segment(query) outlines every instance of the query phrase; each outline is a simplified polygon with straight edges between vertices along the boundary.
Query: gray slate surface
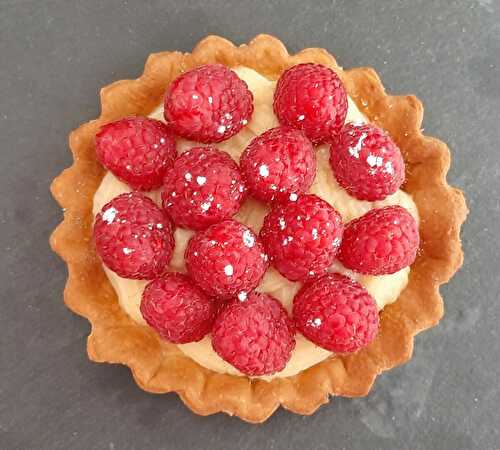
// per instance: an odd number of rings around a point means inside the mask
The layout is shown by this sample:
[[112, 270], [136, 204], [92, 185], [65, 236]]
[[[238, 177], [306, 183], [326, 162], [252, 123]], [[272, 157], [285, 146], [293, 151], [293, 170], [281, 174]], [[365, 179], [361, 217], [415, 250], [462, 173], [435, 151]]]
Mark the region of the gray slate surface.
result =
[[[500, 138], [500, 1], [494, 0], [335, 1], [271, 0], [256, 2], [212, 0], [120, 1], [0, 0], [0, 213], [1, 303], [0, 322], [0, 450], [227, 449], [454, 449], [500, 449], [500, 308], [499, 304]], [[114, 80], [138, 76], [149, 53], [169, 49], [189, 50], [202, 37], [213, 32], [242, 43], [261, 31], [278, 35], [293, 52], [307, 46], [327, 47], [345, 67], [367, 65], [375, 67], [392, 93], [415, 93], [425, 102], [425, 131], [448, 142], [454, 154], [449, 180], [466, 191], [471, 214], [462, 234], [466, 256], [464, 268], [443, 290], [447, 312], [440, 326], [417, 337], [412, 362], [380, 377], [369, 398], [353, 400], [335, 399], [311, 417], [300, 417], [281, 410], [259, 428], [221, 414], [203, 419], [189, 412], [175, 395], [152, 396], [139, 390], [124, 367], [92, 364], [85, 356], [85, 338], [89, 330], [87, 322], [66, 310], [61, 298], [66, 276], [65, 265], [48, 249], [48, 235], [62, 217], [59, 208], [47, 193], [50, 180], [71, 162], [66, 140], [68, 131], [99, 114], [98, 89]]]

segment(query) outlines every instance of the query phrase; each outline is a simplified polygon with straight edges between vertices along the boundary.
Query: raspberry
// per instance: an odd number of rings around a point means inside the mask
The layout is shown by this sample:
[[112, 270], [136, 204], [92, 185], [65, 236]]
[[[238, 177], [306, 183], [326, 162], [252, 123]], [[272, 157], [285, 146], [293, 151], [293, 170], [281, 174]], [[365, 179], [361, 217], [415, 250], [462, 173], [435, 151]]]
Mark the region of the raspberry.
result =
[[173, 343], [179, 344], [199, 341], [210, 331], [216, 314], [216, 303], [205, 295], [198, 287], [194, 285], [188, 277], [179, 273], [167, 273], [162, 277], [156, 279], [148, 284], [143, 292], [140, 308], [143, 317], [148, 324], [159, 333], [161, 337]]
[[345, 276], [335, 273], [326, 275], [310, 284], [303, 286], [293, 300], [293, 317], [296, 328], [308, 339], [317, 345], [327, 350], [338, 353], [351, 353], [369, 344], [377, 334], [379, 325], [379, 318], [376, 302], [361, 284]]
[[213, 64], [199, 67], [183, 74], [174, 80], [165, 95], [164, 110], [164, 118], [175, 133], [187, 139], [205, 143], [221, 142], [235, 135], [251, 118], [253, 111], [253, 96], [245, 82], [239, 78], [235, 72], [220, 64]]
[[149, 198], [138, 192], [120, 194], [105, 205], [97, 215], [94, 226], [94, 236], [97, 252], [106, 266], [123, 278], [138, 279], [152, 279], [162, 274], [169, 262], [174, 248], [174, 241], [170, 221], [160, 208]]
[[250, 294], [246, 300], [242, 301], [234, 299], [227, 304], [215, 321], [212, 332], [212, 345], [215, 351], [226, 361], [243, 373], [250, 376], [269, 375], [281, 371], [286, 365], [295, 346], [295, 342], [293, 325], [286, 311], [278, 300], [268, 295], [254, 292]]
[[370, 124], [350, 123], [345, 125], [330, 147], [330, 163], [334, 174], [339, 184], [351, 195], [361, 200], [375, 201], [382, 200], [389, 195], [395, 193], [404, 181], [405, 177], [405, 166], [403, 158], [399, 149], [390, 137], [381, 129]]
[[238, 167], [231, 157], [226, 153], [210, 147], [196, 147], [185, 152], [175, 161], [173, 169], [166, 174], [162, 194], [163, 206], [176, 225], [197, 230], [201, 230], [213, 224], [232, 217], [239, 209], [244, 198], [246, 189]]
[[186, 250], [185, 259], [187, 269], [193, 279], [208, 295], [225, 299], [238, 295], [243, 296], [257, 286], [264, 274], [268, 266], [268, 259], [264, 252], [263, 246], [251, 230], [239, 222], [232, 220], [227, 220], [222, 222], [215, 224], [193, 236], [189, 242]]
[[96, 136], [96, 155], [98, 160], [117, 177], [134, 189], [148, 191], [160, 187], [165, 173], [172, 166], [176, 156], [175, 139], [165, 124], [157, 120], [141, 117], [129, 117], [104, 125]]
[[349, 222], [346, 226], [338, 258], [346, 267], [364, 274], [377, 275], [392, 274], [413, 263], [415, 259], [419, 245], [419, 237], [418, 226], [415, 220], [407, 210], [400, 206], [389, 206], [381, 208], [374, 209], [362, 216]]
[[278, 127], [269, 130], [252, 140], [242, 155], [240, 162], [241, 169], [245, 177], [246, 183], [254, 197], [263, 201], [270, 201], [288, 198], [290, 194], [305, 192], [312, 185], [316, 172], [316, 159], [314, 147], [302, 132], [288, 127]]
[[281, 124], [303, 130], [309, 139], [315, 144], [325, 141], [338, 132], [344, 124], [348, 109], [347, 96], [343, 83], [334, 71], [324, 66], [317, 64], [308, 63], [294, 66], [284, 72], [278, 81], [274, 96], [274, 110]]
[[341, 241], [343, 229], [341, 216], [335, 209], [326, 202], [313, 194], [307, 194], [298, 197], [296, 201], [277, 204], [265, 218], [260, 235], [272, 263], [281, 274], [292, 281], [302, 281], [320, 275], [332, 264]]

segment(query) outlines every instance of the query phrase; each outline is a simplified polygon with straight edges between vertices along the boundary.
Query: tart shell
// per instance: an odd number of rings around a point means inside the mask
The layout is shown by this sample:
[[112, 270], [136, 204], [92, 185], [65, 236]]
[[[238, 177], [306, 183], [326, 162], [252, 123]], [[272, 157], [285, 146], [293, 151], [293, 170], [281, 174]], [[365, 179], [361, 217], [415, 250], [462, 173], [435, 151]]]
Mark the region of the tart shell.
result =
[[[88, 319], [92, 327], [87, 343], [88, 356], [92, 361], [124, 364], [129, 367], [137, 384], [146, 391], [156, 393], [176, 392], [190, 409], [202, 415], [224, 412], [250, 422], [264, 422], [280, 405], [297, 414], [311, 414], [331, 396], [360, 397], [368, 393], [377, 375], [409, 360], [413, 347], [413, 337], [419, 332], [437, 324], [443, 314], [443, 302], [438, 287], [449, 280], [462, 264], [463, 257], [459, 233], [468, 211], [462, 193], [447, 184], [446, 177], [450, 163], [450, 152], [445, 143], [421, 133], [423, 106], [415, 96], [388, 96], [376, 72], [370, 68], [342, 69], [325, 49], [312, 48], [290, 55], [281, 41], [269, 35], [259, 35], [249, 43], [237, 47], [221, 37], [210, 36], [199, 42], [192, 53], [165, 52], [149, 55], [143, 74], [138, 79], [118, 81], [101, 89], [101, 114], [99, 118], [84, 124], [70, 134], [69, 141], [74, 160], [73, 165], [61, 173], [51, 184], [52, 194], [64, 210], [64, 219], [51, 236], [50, 245], [68, 265], [68, 277], [63, 300], [71, 310]], [[179, 74], [202, 64], [221, 63], [231, 67], [246, 66], [271, 79], [277, 79], [286, 68], [303, 62], [314, 62], [329, 66], [341, 76], [349, 94], [364, 115], [389, 132], [402, 151], [406, 165], [406, 182], [403, 189], [411, 194], [419, 210], [421, 245], [417, 259], [412, 266], [408, 285], [396, 301], [381, 312], [381, 327], [377, 338], [367, 347], [352, 355], [332, 357], [292, 377], [267, 381], [216, 373], [202, 367], [186, 356], [174, 345], [161, 340], [153, 330], [135, 323], [120, 308], [116, 295], [103, 270], [92, 241], [93, 216], [92, 211], [93, 197], [105, 173], [95, 156], [94, 137], [101, 125], [129, 115], [148, 115], [161, 102], [166, 87]]]

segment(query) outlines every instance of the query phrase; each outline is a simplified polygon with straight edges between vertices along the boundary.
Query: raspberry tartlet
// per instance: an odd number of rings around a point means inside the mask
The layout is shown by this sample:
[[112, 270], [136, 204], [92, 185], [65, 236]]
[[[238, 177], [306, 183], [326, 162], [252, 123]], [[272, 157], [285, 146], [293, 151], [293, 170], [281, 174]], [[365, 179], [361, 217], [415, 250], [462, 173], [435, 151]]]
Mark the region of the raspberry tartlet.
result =
[[71, 133], [70, 144], [75, 163], [52, 182], [52, 193], [64, 209], [64, 220], [50, 238], [52, 247], [69, 264], [65, 303], [92, 323], [87, 352], [93, 361], [127, 364], [141, 389], [157, 393], [175, 391], [194, 412], [204, 415], [224, 412], [254, 423], [266, 420], [280, 405], [298, 414], [311, 414], [332, 395], [353, 397], [366, 395], [378, 374], [410, 359], [415, 334], [436, 324], [444, 312], [438, 286], [449, 280], [463, 262], [459, 233], [467, 211], [462, 193], [445, 183], [451, 155], [444, 143], [421, 134], [422, 104], [413, 96], [388, 96], [374, 70], [366, 68], [343, 70], [324, 49], [307, 49], [291, 56], [278, 39], [263, 34], [240, 48], [215, 35], [202, 40], [190, 54], [167, 52], [150, 55], [141, 78], [114, 83], [101, 91], [102, 115]]

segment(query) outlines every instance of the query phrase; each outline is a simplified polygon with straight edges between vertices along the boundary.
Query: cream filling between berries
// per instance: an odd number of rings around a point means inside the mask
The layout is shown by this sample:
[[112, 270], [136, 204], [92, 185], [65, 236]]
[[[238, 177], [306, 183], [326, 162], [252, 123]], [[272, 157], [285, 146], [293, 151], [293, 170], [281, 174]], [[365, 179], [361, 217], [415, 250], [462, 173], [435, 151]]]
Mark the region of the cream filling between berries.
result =
[[[372, 209], [390, 205], [399, 205], [405, 207], [418, 222], [418, 211], [410, 195], [400, 190], [381, 201], [373, 202], [361, 201], [349, 195], [336, 181], [329, 164], [329, 149], [327, 145], [319, 145], [317, 149], [317, 174], [310, 191], [328, 202], [338, 210], [345, 223], [360, 216]], [[215, 145], [219, 149], [227, 152], [237, 161], [251, 139], [269, 129], [280, 125], [273, 111], [273, 98], [276, 82], [267, 79], [251, 69], [244, 67], [234, 69], [238, 76], [246, 82], [254, 97], [254, 112], [251, 121], [237, 134], [230, 139]], [[391, 275], [374, 276], [358, 274], [345, 268], [337, 261], [331, 266], [331, 271], [338, 272], [349, 276], [361, 283], [375, 299], [380, 311], [386, 305], [394, 302], [408, 283], [409, 266]], [[103, 265], [106, 274], [116, 292], [121, 307], [135, 322], [146, 325], [140, 310], [142, 292], [149, 281], [135, 280], [122, 278]], [[296, 346], [287, 365], [282, 371], [269, 376], [256, 377], [266, 379], [292, 376], [328, 358], [332, 353], [315, 345], [300, 334], [296, 334]], [[199, 364], [213, 371], [237, 375], [244, 375], [219, 356], [212, 348], [210, 335], [206, 335], [201, 341], [178, 345], [180, 350]], [[293, 300], [302, 283], [289, 281], [270, 266], [256, 290], [276, 297], [290, 313]], [[122, 193], [131, 192], [131, 188], [117, 179], [112, 173], [107, 172], [93, 198], [93, 212], [95, 216], [106, 203]], [[265, 216], [269, 211], [269, 207], [251, 198], [244, 202], [235, 219], [252, 228], [258, 234]], [[194, 231], [178, 228], [175, 231], [175, 247], [169, 270], [174, 271], [185, 272], [184, 255], [187, 244]], [[350, 97], [346, 122], [368, 122]], [[192, 147], [201, 145], [180, 138], [177, 142], [177, 150], [181, 153]], [[163, 121], [163, 104], [148, 116]], [[146, 194], [161, 207], [160, 191], [151, 191]]]

